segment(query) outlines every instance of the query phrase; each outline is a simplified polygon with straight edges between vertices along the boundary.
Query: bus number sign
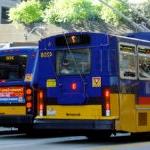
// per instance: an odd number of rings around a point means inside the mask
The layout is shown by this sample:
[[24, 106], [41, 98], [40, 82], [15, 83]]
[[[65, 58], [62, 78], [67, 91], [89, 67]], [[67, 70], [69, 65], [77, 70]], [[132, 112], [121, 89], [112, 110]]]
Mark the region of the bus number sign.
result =
[[41, 52], [40, 55], [41, 58], [48, 58], [52, 56], [52, 52], [46, 51], [45, 52]]

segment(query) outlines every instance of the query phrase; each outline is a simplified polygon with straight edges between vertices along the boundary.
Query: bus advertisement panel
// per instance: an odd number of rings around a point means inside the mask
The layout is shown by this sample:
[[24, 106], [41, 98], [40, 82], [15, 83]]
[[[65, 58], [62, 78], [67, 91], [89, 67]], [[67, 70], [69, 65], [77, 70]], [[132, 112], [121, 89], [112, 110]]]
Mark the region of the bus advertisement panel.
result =
[[24, 92], [24, 88], [22, 87], [1, 87], [0, 90], [0, 103], [6, 103], [4, 104], [9, 103], [25, 103]]

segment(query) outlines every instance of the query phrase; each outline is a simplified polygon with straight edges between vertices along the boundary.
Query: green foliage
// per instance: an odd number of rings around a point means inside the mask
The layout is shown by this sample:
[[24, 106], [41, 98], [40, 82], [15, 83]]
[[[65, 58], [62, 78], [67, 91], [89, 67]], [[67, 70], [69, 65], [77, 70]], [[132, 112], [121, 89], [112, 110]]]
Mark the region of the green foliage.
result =
[[[96, 21], [97, 23], [103, 21], [111, 25], [116, 26], [127, 22], [121, 16], [112, 11], [109, 7], [105, 5], [100, 1], [98, 0], [97, 1], [97, 3], [94, 3], [96, 0], [27, 0], [29, 1], [24, 1], [16, 6], [16, 8], [11, 8], [9, 12], [9, 17], [12, 22], [17, 23], [21, 23], [25, 25], [30, 25], [34, 23], [40, 22], [44, 22], [48, 24], [50, 23], [62, 25], [63, 24], [70, 24], [82, 26], [85, 22]], [[138, 23], [139, 23], [144, 20], [135, 13], [135, 12], [130, 10], [128, 0], [103, 0], [109, 5], [127, 17], [132, 19]], [[147, 18], [150, 18], [150, 0], [147, 0], [146, 2], [137, 6], [137, 9], [139, 13]], [[133, 6], [133, 9], [135, 9], [135, 6]]]
[[65, 23], [79, 24], [84, 21], [87, 20], [93, 20], [98, 18], [98, 13], [96, 7], [93, 5], [92, 0], [59, 0], [55, 0], [51, 2], [50, 2], [47, 8], [45, 9], [43, 17], [44, 18], [44, 22], [48, 23], [52, 23], [56, 24]]
[[[117, 26], [124, 21], [122, 17], [114, 12], [112, 11], [113, 10], [104, 5], [103, 4], [100, 12], [100, 15], [103, 20], [105, 20], [106, 23], [109, 23], [115, 26]], [[114, 8], [118, 11], [122, 13], [123, 15], [128, 16], [129, 12], [129, 8], [128, 4], [126, 0], [124, 0], [124, 3], [120, 2], [122, 1], [114, 0], [107, 0], [107, 4]]]
[[42, 7], [41, 3], [37, 0], [32, 0], [25, 2], [24, 0], [22, 3], [18, 4], [16, 8], [11, 8], [9, 12], [9, 17], [10, 21], [12, 21], [14, 23], [21, 23], [25, 25], [29, 25], [33, 23], [39, 22], [43, 19], [41, 18], [42, 12]]

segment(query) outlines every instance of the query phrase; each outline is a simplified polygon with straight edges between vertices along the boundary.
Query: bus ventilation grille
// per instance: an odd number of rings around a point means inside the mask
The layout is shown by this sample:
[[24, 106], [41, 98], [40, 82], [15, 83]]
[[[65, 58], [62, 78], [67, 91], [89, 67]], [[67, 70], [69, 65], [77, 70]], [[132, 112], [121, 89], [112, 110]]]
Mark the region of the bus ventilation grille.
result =
[[141, 112], [143, 113], [138, 113], [138, 126], [147, 126], [147, 113], [145, 112]]

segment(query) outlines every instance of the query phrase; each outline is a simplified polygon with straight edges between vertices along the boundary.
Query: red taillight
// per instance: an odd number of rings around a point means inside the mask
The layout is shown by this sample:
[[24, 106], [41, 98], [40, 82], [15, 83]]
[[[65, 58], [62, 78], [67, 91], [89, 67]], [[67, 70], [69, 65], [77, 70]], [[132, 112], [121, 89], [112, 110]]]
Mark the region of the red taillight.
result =
[[77, 84], [76, 83], [72, 83], [71, 85], [71, 89], [74, 90], [78, 89], [77, 88]]
[[44, 107], [43, 104], [40, 104], [39, 107], [40, 110], [43, 110]]
[[32, 94], [32, 90], [29, 88], [27, 89], [26, 90], [26, 95], [31, 95]]
[[33, 92], [31, 88], [27, 88], [25, 91], [26, 97], [26, 107], [27, 113], [31, 113], [32, 109], [32, 104], [33, 106], [32, 102], [33, 104], [33, 95], [32, 94]]
[[37, 94], [38, 106], [38, 112], [40, 116], [43, 116], [44, 106], [44, 94], [43, 90], [39, 90]]
[[105, 114], [106, 116], [110, 116], [110, 89], [105, 89], [104, 92], [105, 106], [106, 113]]
[[42, 99], [43, 100], [44, 95], [42, 90], [40, 91], [39, 92], [39, 99]]
[[27, 109], [31, 109], [32, 107], [32, 103], [31, 102], [27, 102], [26, 105]]
[[104, 94], [105, 98], [109, 98], [110, 96], [110, 90], [109, 89], [105, 89]]

